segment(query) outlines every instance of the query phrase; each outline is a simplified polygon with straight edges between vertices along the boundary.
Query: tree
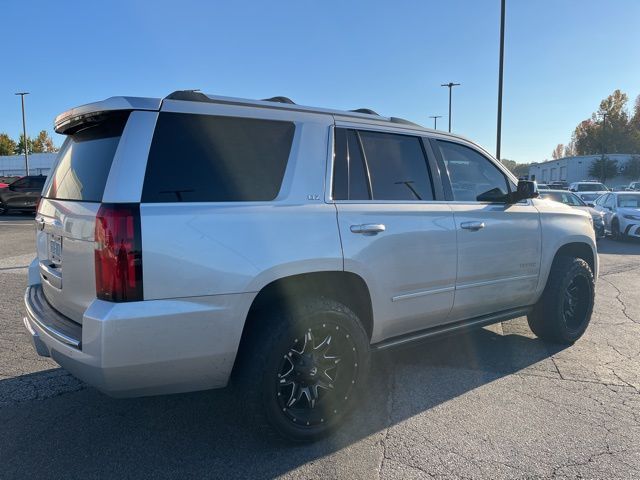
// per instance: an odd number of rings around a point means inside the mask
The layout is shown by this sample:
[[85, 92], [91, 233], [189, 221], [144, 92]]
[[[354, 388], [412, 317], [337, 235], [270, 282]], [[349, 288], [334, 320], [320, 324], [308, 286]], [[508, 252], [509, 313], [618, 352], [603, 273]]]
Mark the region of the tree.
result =
[[501, 159], [503, 165], [509, 169], [515, 176], [519, 178], [528, 175], [529, 169], [530, 164], [526, 163], [517, 163], [516, 161], [507, 159]]
[[552, 158], [557, 160], [558, 159], [563, 158], [564, 152], [564, 145], [562, 144], [558, 144], [552, 153]]
[[[24, 154], [25, 144], [24, 140], [24, 136], [25, 135], [21, 134], [18, 143], [16, 144], [16, 148], [14, 150], [14, 154]], [[29, 137], [27, 137], [27, 141], [28, 153], [32, 153], [33, 151], [33, 141], [34, 140]]]
[[618, 173], [617, 161], [615, 160], [609, 159], [606, 155], [602, 155], [599, 159], [595, 160], [591, 165], [589, 169], [589, 173], [590, 177], [598, 179], [602, 184], [606, 183], [606, 180], [615, 177]]
[[53, 143], [53, 141], [46, 131], [43, 129], [33, 141], [32, 146], [32, 153], [45, 153], [56, 152], [57, 150]]
[[640, 179], [640, 155], [633, 155], [627, 162], [624, 167], [623, 172], [623, 176], [632, 180], [636, 180]]
[[10, 138], [6, 133], [0, 133], [0, 155], [4, 156], [9, 155], [13, 155], [17, 146], [15, 141]]
[[598, 111], [592, 114], [590, 119], [582, 121], [576, 128], [572, 137], [577, 155], [585, 155], [611, 153], [628, 153], [634, 149], [634, 136], [632, 132], [632, 126], [626, 108], [628, 96], [620, 90], [616, 90], [601, 102]]
[[566, 157], [576, 156], [575, 150], [575, 147], [573, 142], [568, 143], [564, 148], [563, 156]]

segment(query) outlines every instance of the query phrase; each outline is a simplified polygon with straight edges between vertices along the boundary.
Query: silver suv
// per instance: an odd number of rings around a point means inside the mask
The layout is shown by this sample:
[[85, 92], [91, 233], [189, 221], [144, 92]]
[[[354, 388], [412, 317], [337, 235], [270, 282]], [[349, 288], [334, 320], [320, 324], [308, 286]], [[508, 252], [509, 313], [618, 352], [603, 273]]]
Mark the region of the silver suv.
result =
[[110, 395], [121, 397], [171, 393], [223, 387], [232, 379], [248, 409], [288, 438], [308, 441], [328, 433], [354, 405], [373, 352], [448, 333], [527, 315], [533, 333], [550, 341], [572, 343], [584, 333], [591, 316], [598, 262], [591, 217], [585, 212], [537, 197], [534, 182], [520, 182], [478, 145], [457, 136], [427, 129], [401, 119], [382, 117], [369, 110], [339, 111], [299, 106], [282, 97], [259, 101], [210, 96], [183, 90], [162, 99], [118, 97], [73, 109], [55, 118], [56, 131], [67, 136], [44, 189], [37, 213], [37, 258], [30, 264], [24, 322], [39, 355], [49, 356], [74, 375]]

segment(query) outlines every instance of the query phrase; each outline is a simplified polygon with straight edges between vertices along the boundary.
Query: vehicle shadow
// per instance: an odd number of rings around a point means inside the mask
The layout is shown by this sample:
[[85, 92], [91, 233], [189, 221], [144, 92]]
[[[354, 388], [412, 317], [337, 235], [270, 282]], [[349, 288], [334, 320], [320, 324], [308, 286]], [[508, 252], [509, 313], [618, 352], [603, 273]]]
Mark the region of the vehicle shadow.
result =
[[370, 379], [358, 408], [337, 433], [313, 445], [292, 445], [279, 439], [259, 434], [240, 408], [236, 394], [230, 389], [179, 395], [118, 400], [106, 396], [76, 380], [61, 368], [0, 380], [0, 462], [3, 478], [85, 478], [89, 477], [146, 478], [194, 477], [237, 478], [272, 478], [329, 455], [340, 455], [341, 451], [363, 440], [357, 455], [369, 453], [374, 464], [376, 434], [397, 423], [507, 375], [517, 372], [558, 352], [562, 348], [522, 335], [501, 335], [485, 329], [373, 356]]
[[604, 239], [599, 240], [597, 245], [598, 253], [601, 254], [628, 255], [640, 255], [640, 241], [634, 238], [631, 238], [620, 241], [613, 240], [609, 237]]

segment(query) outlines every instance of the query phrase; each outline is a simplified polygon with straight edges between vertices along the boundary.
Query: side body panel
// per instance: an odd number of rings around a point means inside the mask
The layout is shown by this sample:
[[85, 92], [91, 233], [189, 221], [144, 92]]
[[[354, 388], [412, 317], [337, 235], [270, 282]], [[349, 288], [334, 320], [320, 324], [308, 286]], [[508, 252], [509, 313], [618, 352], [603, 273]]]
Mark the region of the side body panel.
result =
[[[453, 211], [458, 235], [458, 259], [456, 288], [454, 305], [449, 321], [456, 321], [513, 308], [532, 304], [535, 298], [535, 290], [538, 283], [541, 255], [541, 230], [538, 210], [529, 202], [522, 202], [515, 205], [450, 202]], [[468, 222], [481, 222], [485, 226], [478, 230], [465, 229], [460, 226]]]
[[282, 277], [309, 272], [342, 270], [343, 264], [335, 207], [322, 202], [327, 153], [327, 138], [333, 117], [325, 115], [217, 104], [166, 100], [161, 111], [294, 121], [296, 125], [291, 152], [278, 198], [270, 202], [166, 203], [141, 203], [143, 255], [144, 296], [146, 300], [252, 292], [256, 292], [272, 281]]

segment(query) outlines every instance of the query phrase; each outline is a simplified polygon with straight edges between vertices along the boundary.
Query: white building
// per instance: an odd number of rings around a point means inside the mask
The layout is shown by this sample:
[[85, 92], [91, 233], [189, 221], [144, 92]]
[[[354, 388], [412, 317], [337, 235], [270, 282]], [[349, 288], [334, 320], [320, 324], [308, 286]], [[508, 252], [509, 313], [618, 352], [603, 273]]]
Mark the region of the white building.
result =
[[[57, 153], [34, 153], [28, 155], [29, 169], [29, 173], [33, 175], [48, 175], [49, 172], [56, 158]], [[24, 155], [0, 156], [0, 176], [21, 176], [26, 174], [25, 169], [25, 160]]]
[[[548, 160], [543, 162], [530, 164], [529, 173], [529, 178], [534, 179], [539, 183], [549, 183], [555, 181], [565, 181], [569, 183], [585, 180], [598, 180], [589, 175], [589, 171], [593, 162], [601, 158], [603, 155], [589, 155], [585, 156], [579, 156], [567, 157], [555, 160]], [[607, 186], [613, 186], [627, 184], [636, 179], [630, 179], [625, 177], [620, 174], [626, 163], [634, 154], [607, 154], [606, 157], [617, 162], [619, 176], [606, 180]]]

